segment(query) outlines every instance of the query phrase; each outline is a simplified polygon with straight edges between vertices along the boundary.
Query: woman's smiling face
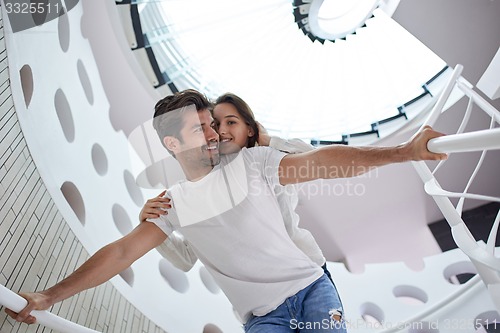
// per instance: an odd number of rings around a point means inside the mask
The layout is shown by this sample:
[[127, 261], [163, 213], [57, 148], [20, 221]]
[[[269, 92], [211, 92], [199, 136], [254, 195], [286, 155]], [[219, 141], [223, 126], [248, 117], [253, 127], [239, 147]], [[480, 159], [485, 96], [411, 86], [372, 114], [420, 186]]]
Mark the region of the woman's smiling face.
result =
[[247, 146], [249, 137], [253, 137], [254, 133], [250, 126], [246, 123], [239, 113], [235, 106], [229, 103], [221, 103], [216, 105], [213, 111], [213, 116], [216, 122], [218, 131], [220, 138], [220, 143], [219, 150], [221, 154], [227, 154], [234, 153]]

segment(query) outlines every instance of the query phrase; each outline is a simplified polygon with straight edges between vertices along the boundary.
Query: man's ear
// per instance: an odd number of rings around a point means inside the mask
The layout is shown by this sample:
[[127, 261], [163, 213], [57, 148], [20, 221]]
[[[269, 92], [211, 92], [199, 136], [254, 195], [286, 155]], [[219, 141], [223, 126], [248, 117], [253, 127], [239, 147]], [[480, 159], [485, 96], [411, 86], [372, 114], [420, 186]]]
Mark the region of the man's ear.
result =
[[180, 149], [180, 141], [176, 138], [172, 136], [165, 136], [163, 139], [163, 143], [166, 148], [172, 152], [175, 153]]

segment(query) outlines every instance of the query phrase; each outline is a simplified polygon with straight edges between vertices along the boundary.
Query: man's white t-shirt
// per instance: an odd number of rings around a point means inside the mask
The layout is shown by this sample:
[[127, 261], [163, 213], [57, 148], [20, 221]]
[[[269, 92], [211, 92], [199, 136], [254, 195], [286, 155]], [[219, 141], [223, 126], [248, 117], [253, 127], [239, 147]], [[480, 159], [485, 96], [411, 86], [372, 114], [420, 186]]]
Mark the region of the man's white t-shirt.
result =
[[279, 186], [278, 165], [285, 154], [267, 147], [258, 147], [250, 149], [244, 149], [237, 154], [221, 156], [221, 162], [206, 177], [194, 182], [184, 181], [172, 187], [167, 191], [172, 200], [172, 207], [166, 215], [152, 221], [168, 235], [177, 229], [191, 245], [197, 256], [213, 276], [230, 301], [244, 323], [251, 315], [262, 316], [275, 309], [289, 297], [297, 293], [322, 276], [323, 270], [296, 246], [287, 234], [279, 206], [274, 193], [274, 187]]

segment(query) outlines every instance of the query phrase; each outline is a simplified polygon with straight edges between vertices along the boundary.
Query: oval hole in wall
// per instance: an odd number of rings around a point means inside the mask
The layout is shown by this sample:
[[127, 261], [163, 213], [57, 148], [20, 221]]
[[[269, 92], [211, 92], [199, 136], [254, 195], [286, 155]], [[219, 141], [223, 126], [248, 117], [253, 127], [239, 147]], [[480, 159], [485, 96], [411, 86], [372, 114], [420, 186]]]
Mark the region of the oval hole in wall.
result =
[[92, 86], [89, 79], [88, 74], [82, 61], [79, 59], [77, 63], [77, 69], [80, 81], [86, 97], [90, 105], [93, 105], [94, 101]]
[[68, 14], [64, 9], [60, 9], [64, 12], [59, 16], [58, 23], [58, 34], [60, 46], [63, 51], [63, 52], [67, 52], [69, 48], [70, 40], [70, 27], [69, 23]]
[[34, 86], [33, 76], [31, 68], [29, 65], [25, 65], [21, 68], [20, 73], [21, 85], [23, 92], [26, 108], [28, 108], [33, 94]]
[[414, 304], [418, 305], [425, 304], [428, 300], [428, 296], [425, 291], [417, 287], [409, 285], [402, 285], [394, 287], [393, 292], [394, 296], [403, 302], [407, 304]]
[[118, 204], [114, 204], [112, 208], [112, 215], [115, 225], [119, 231], [122, 235], [126, 235], [132, 231], [133, 227], [132, 223], [128, 214], [124, 208]]
[[71, 182], [67, 181], [63, 183], [60, 189], [64, 197], [70, 206], [82, 225], [85, 225], [85, 205], [82, 197], [77, 187]]
[[474, 266], [470, 261], [462, 261], [460, 262], [452, 263], [446, 267], [443, 271], [443, 275], [446, 280], [447, 281], [452, 284], [463, 284], [475, 275], [477, 271]]
[[361, 316], [367, 324], [374, 328], [383, 328], [382, 324], [384, 320], [385, 316], [383, 310], [377, 305], [373, 303], [369, 302], [362, 304], [360, 308], [360, 312]]
[[132, 268], [130, 267], [128, 267], [128, 268], [119, 273], [120, 277], [129, 285], [132, 287], [133, 287], [134, 281], [134, 273]]
[[165, 259], [162, 258], [159, 263], [159, 270], [161, 275], [170, 286], [172, 288], [178, 292], [183, 293], [187, 292], [189, 288], [189, 282], [187, 278], [185, 273], [175, 267], [169, 262]]
[[93, 145], [91, 152], [92, 159], [93, 165], [97, 173], [102, 176], [106, 174], [107, 173], [108, 165], [108, 161], [105, 153], [103, 149], [100, 145], [96, 143], [96, 144]]
[[130, 196], [134, 202], [137, 206], [141, 207], [143, 206], [145, 202], [142, 193], [139, 188], [136, 184], [134, 178], [134, 177], [128, 170], [124, 170], [124, 179], [127, 190]]
[[68, 142], [72, 142], [75, 137], [75, 128], [72, 115], [70, 106], [68, 101], [64, 93], [61, 89], [57, 89], [55, 96], [55, 100], [54, 102], [57, 115], [62, 129], [66, 139]]
[[216, 282], [208, 271], [205, 266], [202, 266], [199, 271], [200, 277], [202, 281], [205, 286], [211, 293], [216, 294], [220, 291], [220, 287], [218, 286]]
[[211, 323], [207, 324], [206, 324], [203, 329], [203, 333], [223, 333], [223, 332], [220, 328], [215, 325]]

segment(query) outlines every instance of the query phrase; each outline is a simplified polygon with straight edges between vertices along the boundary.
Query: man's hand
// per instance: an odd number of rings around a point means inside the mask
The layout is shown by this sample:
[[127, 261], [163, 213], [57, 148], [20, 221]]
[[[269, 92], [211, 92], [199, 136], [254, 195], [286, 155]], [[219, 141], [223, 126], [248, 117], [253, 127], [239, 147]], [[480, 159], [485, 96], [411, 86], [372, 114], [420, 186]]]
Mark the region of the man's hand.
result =
[[46, 310], [54, 304], [50, 301], [50, 297], [41, 292], [39, 293], [19, 293], [19, 295], [26, 299], [28, 303], [25, 308], [18, 313], [6, 308], [5, 311], [9, 316], [19, 322], [23, 322], [27, 324], [32, 324], [36, 322], [36, 318], [30, 314], [32, 310]]
[[442, 160], [447, 159], [448, 155], [443, 153], [433, 153], [428, 150], [427, 145], [429, 140], [440, 137], [445, 135], [434, 130], [430, 126], [426, 126], [414, 135], [409, 141], [404, 144], [404, 148], [408, 150], [408, 155], [409, 159], [414, 161], [425, 160]]
[[148, 219], [153, 219], [158, 218], [162, 215], [168, 214], [167, 209], [171, 208], [170, 199], [164, 197], [166, 191], [163, 191], [157, 196], [148, 200], [143, 207], [140, 213], [139, 218], [140, 222], [144, 222]]

